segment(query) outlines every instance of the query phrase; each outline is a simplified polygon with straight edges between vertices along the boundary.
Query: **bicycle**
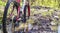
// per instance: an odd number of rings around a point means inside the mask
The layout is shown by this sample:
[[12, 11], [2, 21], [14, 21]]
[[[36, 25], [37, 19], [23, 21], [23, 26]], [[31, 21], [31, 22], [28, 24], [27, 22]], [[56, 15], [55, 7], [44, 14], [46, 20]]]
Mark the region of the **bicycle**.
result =
[[[10, 6], [11, 3], [15, 1], [15, 0], [8, 0], [6, 5], [4, 11], [2, 22], [3, 22], [3, 33], [8, 33], [7, 30], [6, 26], [7, 18], [8, 15], [7, 14], [9, 10], [8, 10]], [[26, 22], [26, 9], [28, 6], [28, 18], [30, 15], [30, 7], [28, 2], [28, 5], [24, 5], [23, 11], [24, 11], [23, 15], [24, 13], [23, 18], [23, 22]], [[19, 18], [20, 12], [20, 5], [18, 8], [18, 13], [17, 11], [18, 17], [17, 18]], [[7, 21], [12, 23], [12, 20], [9, 20]], [[20, 0], [16, 0], [19, 2], [17, 3], [20, 3]], [[24, 0], [24, 1], [25, 1], [26, 0]], [[18, 19], [16, 19], [16, 20], [17, 20]]]

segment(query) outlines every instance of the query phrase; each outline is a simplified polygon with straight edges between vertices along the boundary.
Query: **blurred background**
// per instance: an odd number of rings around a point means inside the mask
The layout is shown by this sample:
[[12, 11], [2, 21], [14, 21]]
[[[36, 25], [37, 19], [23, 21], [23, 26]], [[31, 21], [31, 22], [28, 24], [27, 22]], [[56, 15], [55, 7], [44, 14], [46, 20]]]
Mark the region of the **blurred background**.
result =
[[[53, 31], [54, 33], [58, 33], [58, 29], [60, 28], [59, 26], [60, 26], [60, 0], [30, 0], [30, 10], [31, 10], [30, 12], [31, 12], [30, 14], [32, 15], [31, 15], [29, 20], [27, 20], [27, 23], [29, 23], [32, 24], [33, 26], [38, 26], [39, 29], [41, 30], [47, 30], [47, 31], [50, 30]], [[7, 0], [0, 0], [0, 28], [2, 23], [3, 12], [4, 12], [4, 9], [7, 2]], [[22, 8], [22, 0], [21, 0], [21, 3], [20, 3]], [[9, 15], [10, 10], [8, 11], [8, 15]], [[0, 32], [2, 31], [2, 29], [0, 29]], [[11, 5], [13, 5], [12, 3]], [[23, 25], [23, 23], [21, 25]], [[41, 28], [39, 28], [41, 26]], [[47, 28], [47, 27], [49, 27]], [[16, 11], [16, 10], [15, 10]], [[16, 12], [15, 13], [16, 13]], [[26, 24], [27, 25], [27, 24]], [[35, 24], [35, 25], [34, 25]], [[43, 27], [43, 28], [42, 27]]]

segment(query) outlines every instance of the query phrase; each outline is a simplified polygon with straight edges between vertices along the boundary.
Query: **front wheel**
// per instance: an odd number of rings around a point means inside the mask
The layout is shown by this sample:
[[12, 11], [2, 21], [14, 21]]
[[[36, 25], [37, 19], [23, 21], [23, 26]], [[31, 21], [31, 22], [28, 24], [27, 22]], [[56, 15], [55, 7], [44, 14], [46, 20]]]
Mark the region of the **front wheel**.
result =
[[[8, 14], [7, 16], [9, 9], [10, 5], [12, 1], [10, 0], [8, 0], [8, 1], [5, 7], [3, 17], [2, 21], [3, 25], [3, 33], [8, 33], [7, 29], [8, 27], [7, 26], [11, 26], [12, 24], [11, 22], [10, 24], [10, 19], [6, 19], [8, 18]], [[8, 21], [8, 25], [7, 24]]]
[[2, 18], [3, 26], [3, 33], [7, 33], [6, 26], [6, 19], [8, 10], [10, 3], [7, 2], [7, 3], [4, 10], [3, 19]]

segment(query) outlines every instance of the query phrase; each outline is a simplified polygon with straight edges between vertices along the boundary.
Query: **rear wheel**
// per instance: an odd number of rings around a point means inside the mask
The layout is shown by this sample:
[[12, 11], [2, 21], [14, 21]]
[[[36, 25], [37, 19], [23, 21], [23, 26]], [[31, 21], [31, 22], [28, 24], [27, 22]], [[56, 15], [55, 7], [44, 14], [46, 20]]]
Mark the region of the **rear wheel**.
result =
[[29, 19], [30, 13], [30, 9], [29, 5], [25, 5], [24, 8], [23, 12], [24, 10], [24, 15], [23, 19], [24, 17], [23, 22], [26, 22], [27, 19]]

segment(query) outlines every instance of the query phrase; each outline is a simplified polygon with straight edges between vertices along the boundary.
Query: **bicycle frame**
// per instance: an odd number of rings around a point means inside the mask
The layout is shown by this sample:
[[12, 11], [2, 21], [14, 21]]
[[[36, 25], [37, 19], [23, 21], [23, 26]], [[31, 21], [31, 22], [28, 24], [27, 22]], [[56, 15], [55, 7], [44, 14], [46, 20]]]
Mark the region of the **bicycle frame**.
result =
[[[26, 0], [22, 1], [24, 2], [22, 7], [24, 8], [22, 9], [24, 13], [24, 17], [23, 22], [26, 22], [26, 8], [28, 8], [28, 18], [30, 15], [30, 9], [29, 2]], [[20, 6], [18, 6], [18, 11], [17, 15], [18, 13], [17, 20], [18, 20], [20, 13]], [[21, 1], [18, 0], [17, 2], [19, 3]], [[28, 2], [28, 4], [25, 3]]]
[[[7, 33], [6, 26], [6, 22], [8, 9], [11, 2], [16, 1], [14, 0], [8, 0], [4, 10], [3, 19], [2, 18], [3, 28], [3, 33]], [[26, 7], [23, 8], [24, 14], [24, 22], [26, 22]], [[30, 16], [30, 7], [28, 2], [27, 6], [28, 4], [27, 8], [28, 6], [28, 16]], [[18, 6], [18, 16], [19, 16], [20, 12], [19, 14], [20, 10], [20, 6]], [[18, 3], [20, 3], [20, 0], [17, 0]], [[23, 0], [25, 1], [27, 0]], [[24, 6], [26, 6], [25, 4]], [[17, 17], [17, 18], [18, 18], [18, 17]]]

